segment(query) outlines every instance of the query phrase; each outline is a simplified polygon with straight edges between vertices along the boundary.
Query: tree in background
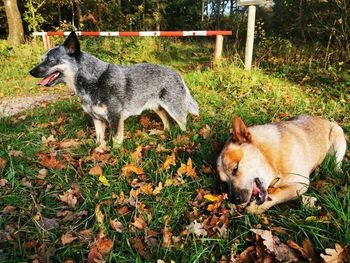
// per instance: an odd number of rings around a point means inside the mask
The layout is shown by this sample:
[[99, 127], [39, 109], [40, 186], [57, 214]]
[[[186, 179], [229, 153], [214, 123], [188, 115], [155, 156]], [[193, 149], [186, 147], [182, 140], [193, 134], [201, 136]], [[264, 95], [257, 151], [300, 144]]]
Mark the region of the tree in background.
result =
[[24, 42], [24, 32], [23, 27], [22, 20], [17, 4], [17, 0], [3, 0], [4, 3], [7, 20], [8, 26], [8, 40], [10, 44], [14, 45], [18, 45]]

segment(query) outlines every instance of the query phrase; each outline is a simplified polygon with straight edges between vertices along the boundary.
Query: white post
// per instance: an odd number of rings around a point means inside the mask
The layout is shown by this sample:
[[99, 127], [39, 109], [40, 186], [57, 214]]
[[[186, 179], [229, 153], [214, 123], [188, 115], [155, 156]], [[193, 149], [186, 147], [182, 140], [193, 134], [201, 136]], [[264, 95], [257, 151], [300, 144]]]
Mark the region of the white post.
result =
[[255, 24], [256, 6], [254, 5], [250, 5], [248, 8], [248, 16], [247, 35], [245, 53], [245, 68], [246, 70], [250, 70], [252, 65], [253, 47], [254, 43], [254, 34]]
[[216, 42], [214, 52], [214, 63], [218, 61], [219, 60], [220, 60], [222, 52], [223, 46], [223, 39], [224, 39], [223, 35], [217, 35], [216, 38]]

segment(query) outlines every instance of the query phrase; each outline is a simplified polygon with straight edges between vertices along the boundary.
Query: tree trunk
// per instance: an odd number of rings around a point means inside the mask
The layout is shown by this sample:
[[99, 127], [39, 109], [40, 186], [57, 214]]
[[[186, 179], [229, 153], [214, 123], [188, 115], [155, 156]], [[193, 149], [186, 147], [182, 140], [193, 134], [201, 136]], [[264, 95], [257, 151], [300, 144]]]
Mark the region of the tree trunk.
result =
[[18, 45], [24, 42], [24, 32], [23, 27], [22, 20], [17, 4], [17, 0], [3, 0], [4, 3], [7, 20], [9, 31], [8, 40], [11, 45]]

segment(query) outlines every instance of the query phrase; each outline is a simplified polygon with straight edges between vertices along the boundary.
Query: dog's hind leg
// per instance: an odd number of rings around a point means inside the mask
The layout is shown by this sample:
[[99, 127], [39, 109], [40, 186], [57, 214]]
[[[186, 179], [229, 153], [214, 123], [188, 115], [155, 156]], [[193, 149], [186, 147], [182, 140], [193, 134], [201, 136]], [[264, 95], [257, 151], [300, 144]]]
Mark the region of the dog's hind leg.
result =
[[342, 129], [338, 124], [332, 123], [333, 125], [331, 129], [330, 134], [331, 147], [329, 151], [330, 154], [335, 154], [337, 166], [340, 167], [341, 163], [342, 160], [345, 155], [346, 151], [346, 141], [344, 133]]
[[157, 109], [155, 110], [154, 110], [158, 116], [159, 116], [162, 121], [164, 126], [164, 130], [169, 130], [170, 127], [168, 117], [166, 111], [165, 111], [161, 109]]
[[93, 118], [94, 126], [95, 126], [96, 136], [96, 140], [97, 144], [102, 145], [106, 145], [105, 136], [106, 123], [104, 121], [97, 119]]
[[110, 124], [113, 137], [113, 144], [118, 145], [122, 144], [124, 135], [124, 121], [125, 119], [122, 113], [119, 114], [115, 116], [110, 120]]

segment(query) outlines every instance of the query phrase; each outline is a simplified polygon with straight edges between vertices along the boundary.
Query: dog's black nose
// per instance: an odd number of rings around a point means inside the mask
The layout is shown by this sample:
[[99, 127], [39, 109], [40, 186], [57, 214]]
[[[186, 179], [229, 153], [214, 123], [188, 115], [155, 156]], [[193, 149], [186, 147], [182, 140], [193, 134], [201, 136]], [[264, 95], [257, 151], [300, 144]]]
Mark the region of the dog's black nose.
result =
[[235, 195], [234, 197], [233, 195], [233, 200], [232, 200], [234, 204], [238, 205], [238, 204], [242, 203], [242, 199], [241, 195]]

